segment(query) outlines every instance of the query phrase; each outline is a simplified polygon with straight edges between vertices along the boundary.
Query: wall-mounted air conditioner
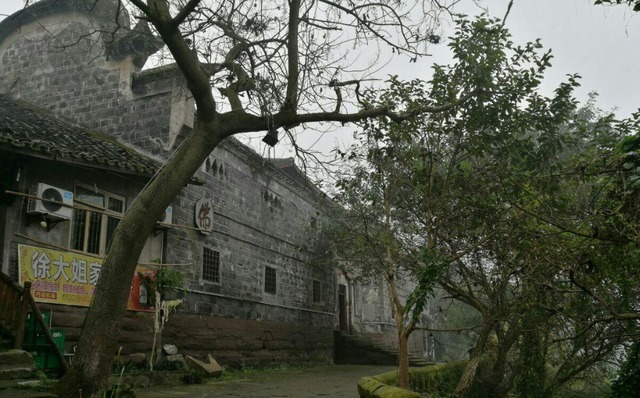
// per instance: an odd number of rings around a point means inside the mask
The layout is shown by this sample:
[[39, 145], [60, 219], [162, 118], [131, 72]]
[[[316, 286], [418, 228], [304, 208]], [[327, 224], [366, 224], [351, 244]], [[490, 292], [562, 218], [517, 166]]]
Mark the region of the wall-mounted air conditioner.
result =
[[173, 218], [173, 210], [172, 206], [168, 206], [165, 210], [164, 215], [160, 218], [159, 222], [161, 223], [168, 224], [172, 224]]
[[[38, 183], [36, 187], [33, 188], [32, 194], [45, 200], [41, 200], [32, 198], [29, 199], [28, 210], [28, 214], [39, 214], [48, 215], [62, 219], [71, 219], [73, 212], [73, 208], [61, 205], [64, 204], [69, 206], [73, 206], [73, 193], [69, 191], [42, 183]], [[52, 201], [58, 202], [59, 203], [50, 202]]]

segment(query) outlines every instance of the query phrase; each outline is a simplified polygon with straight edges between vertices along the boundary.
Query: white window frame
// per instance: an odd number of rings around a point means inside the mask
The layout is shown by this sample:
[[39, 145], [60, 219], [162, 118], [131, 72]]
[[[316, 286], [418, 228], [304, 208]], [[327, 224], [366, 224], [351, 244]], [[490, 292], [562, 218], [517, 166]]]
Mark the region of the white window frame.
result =
[[[108, 218], [121, 219], [126, 209], [126, 197], [112, 193], [87, 184], [76, 183], [74, 189], [74, 205], [83, 209], [74, 209], [74, 213], [70, 229], [70, 247], [86, 253], [100, 256], [104, 256], [106, 252], [108, 239], [107, 234], [108, 222]], [[91, 225], [90, 221], [91, 213], [99, 214], [100, 218], [98, 250], [98, 253], [88, 251], [90, 235], [93, 233], [90, 229]], [[74, 233], [76, 230], [76, 215], [78, 211], [86, 211], [85, 215], [82, 248], [75, 247], [75, 240]], [[77, 193], [79, 187], [103, 196], [104, 202], [102, 206], [87, 202], [82, 201]], [[110, 198], [121, 201], [123, 211], [119, 212], [108, 209]]]

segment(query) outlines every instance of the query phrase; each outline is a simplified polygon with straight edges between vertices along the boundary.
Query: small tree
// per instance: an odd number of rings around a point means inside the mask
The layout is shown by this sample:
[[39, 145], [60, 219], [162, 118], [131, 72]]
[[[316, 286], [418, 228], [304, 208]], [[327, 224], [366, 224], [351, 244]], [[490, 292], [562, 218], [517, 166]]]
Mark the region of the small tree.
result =
[[[515, 387], [524, 396], [549, 396], [559, 387], [610, 354], [619, 341], [610, 325], [594, 327], [602, 312], [593, 316], [584, 314], [585, 296], [562, 295], [563, 272], [584, 254], [587, 222], [580, 206], [593, 183], [575, 178], [570, 144], [585, 147], [580, 128], [585, 123], [571, 94], [577, 83], [575, 75], [557, 89], [551, 99], [536, 92], [551, 58], [550, 53], [538, 54], [539, 42], [517, 47], [510, 42], [508, 33], [495, 21], [481, 19], [475, 22], [461, 21], [451, 44], [457, 62], [452, 68], [437, 67], [427, 91], [422, 83], [403, 84], [393, 80], [389, 89], [370, 96], [371, 104], [400, 103], [409, 110], [427, 98], [450, 98], [474, 83], [486, 87], [486, 91], [449, 111], [395, 124], [384, 118], [365, 122], [360, 146], [344, 156], [352, 160], [339, 187], [343, 190], [341, 200], [350, 213], [337, 236], [346, 242], [343, 252], [357, 267], [376, 270], [386, 279], [397, 314], [405, 315], [397, 323], [401, 349], [403, 337], [414, 328], [412, 309], [422, 309], [425, 287], [435, 278], [452, 297], [476, 309], [484, 321], [477, 327], [478, 339], [470, 351], [470, 360], [454, 394], [463, 398], [469, 389], [482, 358], [491, 366], [484, 388], [494, 396], [504, 396]], [[399, 303], [393, 286], [404, 273], [421, 282], [408, 304]], [[408, 386], [405, 362], [400, 359], [400, 386]], [[553, 353], [559, 368], [547, 379], [546, 370]]]

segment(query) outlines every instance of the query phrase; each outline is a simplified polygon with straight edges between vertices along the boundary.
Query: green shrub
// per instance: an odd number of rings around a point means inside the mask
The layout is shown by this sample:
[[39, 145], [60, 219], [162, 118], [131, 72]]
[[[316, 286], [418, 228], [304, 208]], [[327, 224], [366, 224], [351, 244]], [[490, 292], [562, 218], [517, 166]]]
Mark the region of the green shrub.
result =
[[[397, 388], [397, 372], [393, 371], [370, 377], [363, 377], [358, 384], [358, 388], [361, 397], [370, 398], [376, 397], [395, 398], [404, 398], [424, 396], [431, 398], [450, 398], [466, 367], [466, 361], [459, 361], [444, 364], [432, 365], [422, 368], [410, 369], [410, 384], [412, 391]], [[483, 389], [482, 383], [475, 381], [468, 396], [472, 398], [486, 397], [487, 393]], [[482, 380], [486, 370], [488, 362], [483, 360], [478, 367], [476, 380]]]
[[188, 373], [183, 376], [183, 382], [186, 384], [204, 384], [207, 380], [207, 376], [205, 373], [196, 371], [194, 370], [189, 370]]
[[611, 389], [611, 397], [616, 398], [635, 398], [639, 396], [640, 392], [640, 343], [634, 343], [628, 352], [627, 357], [620, 370], [616, 379], [612, 384]]

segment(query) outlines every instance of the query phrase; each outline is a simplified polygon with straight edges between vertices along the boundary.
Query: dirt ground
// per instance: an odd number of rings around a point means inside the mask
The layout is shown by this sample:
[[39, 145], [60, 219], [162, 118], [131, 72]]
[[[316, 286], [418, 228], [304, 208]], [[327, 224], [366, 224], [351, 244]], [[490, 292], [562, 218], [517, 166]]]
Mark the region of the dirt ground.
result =
[[395, 369], [388, 366], [337, 365], [333, 366], [288, 370], [281, 372], [258, 373], [231, 379], [232, 380], [211, 381], [205, 384], [174, 387], [154, 387], [134, 390], [137, 398], [186, 397], [193, 398], [243, 397], [241, 398], [288, 397], [306, 398], [315, 397], [341, 397], [358, 398], [357, 383], [360, 377], [374, 375]]

